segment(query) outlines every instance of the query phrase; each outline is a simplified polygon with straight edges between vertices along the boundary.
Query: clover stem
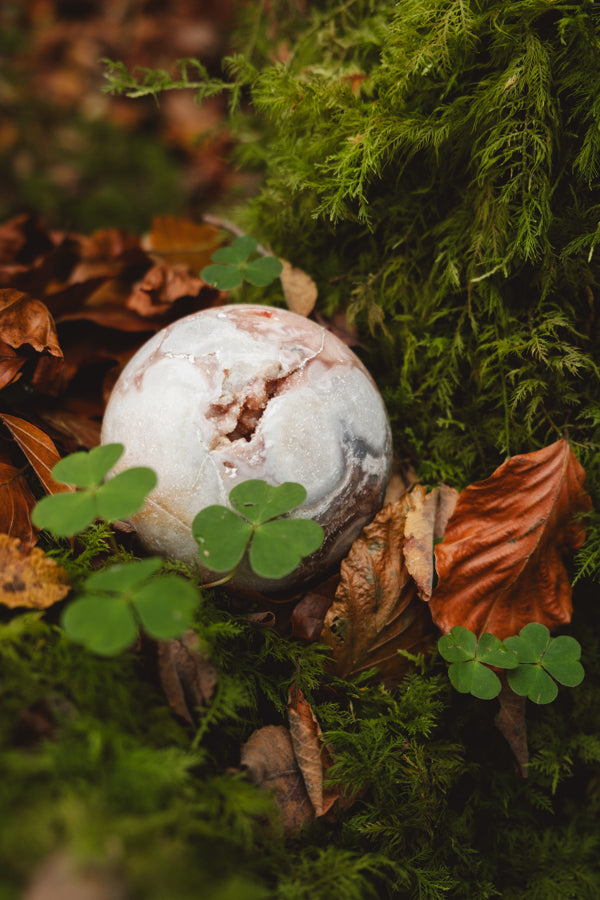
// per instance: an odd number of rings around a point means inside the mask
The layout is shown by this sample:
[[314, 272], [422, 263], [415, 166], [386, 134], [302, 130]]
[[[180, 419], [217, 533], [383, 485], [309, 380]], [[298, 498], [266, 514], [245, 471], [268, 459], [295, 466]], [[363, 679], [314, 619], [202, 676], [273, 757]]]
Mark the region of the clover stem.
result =
[[220, 586], [226, 583], [232, 579], [236, 572], [240, 564], [241, 560], [240, 560], [233, 569], [224, 576], [214, 581], [210, 582], [203, 583], [201, 587], [208, 588], [212, 588]]

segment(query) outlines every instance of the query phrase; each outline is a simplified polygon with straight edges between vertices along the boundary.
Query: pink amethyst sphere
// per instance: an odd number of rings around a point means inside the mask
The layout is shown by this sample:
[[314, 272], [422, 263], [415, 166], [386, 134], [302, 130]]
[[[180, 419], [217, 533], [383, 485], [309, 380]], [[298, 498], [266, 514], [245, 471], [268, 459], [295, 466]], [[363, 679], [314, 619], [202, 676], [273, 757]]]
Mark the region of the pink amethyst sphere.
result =
[[[140, 512], [131, 519], [146, 550], [199, 565], [198, 547], [191, 533], [191, 523], [200, 509], [213, 504], [228, 505], [229, 490], [246, 479], [262, 479], [273, 485], [289, 481], [300, 482], [307, 490], [307, 500], [293, 515], [317, 520], [325, 530], [323, 547], [305, 559], [298, 570], [279, 582], [259, 578], [243, 563], [231, 584], [266, 591], [297, 587], [326, 574], [345, 554], [356, 537], [381, 507], [391, 464], [391, 433], [385, 407], [372, 378], [355, 354], [325, 328], [293, 312], [257, 305], [232, 305], [204, 310], [174, 322], [145, 343], [124, 368], [111, 394], [102, 426], [102, 443], [121, 442], [126, 450], [111, 474], [133, 466], [145, 465], [155, 470], [159, 481]], [[205, 581], [216, 577], [201, 569]]]

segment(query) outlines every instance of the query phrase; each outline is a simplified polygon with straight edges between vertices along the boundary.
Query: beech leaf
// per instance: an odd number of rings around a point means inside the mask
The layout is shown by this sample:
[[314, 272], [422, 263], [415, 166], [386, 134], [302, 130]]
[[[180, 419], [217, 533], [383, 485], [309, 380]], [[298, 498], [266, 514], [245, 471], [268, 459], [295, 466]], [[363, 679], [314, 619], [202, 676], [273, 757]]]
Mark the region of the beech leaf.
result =
[[31, 512], [35, 504], [35, 498], [22, 472], [9, 462], [0, 458], [0, 531], [13, 537], [18, 538], [27, 546], [33, 546], [36, 542], [36, 538], [31, 520]]
[[324, 772], [332, 763], [321, 736], [321, 728], [309, 704], [298, 687], [294, 684], [289, 692], [288, 705], [288, 720], [294, 753], [316, 816], [321, 816], [329, 810], [337, 798], [338, 794], [332, 791], [324, 792], [323, 787]]
[[422, 600], [429, 601], [434, 587], [434, 547], [436, 542], [443, 538], [448, 521], [456, 506], [459, 494], [454, 488], [444, 485], [435, 488], [429, 492], [421, 485], [416, 485], [409, 494], [411, 506], [406, 517], [404, 548], [404, 557], [407, 568], [415, 581]]
[[376, 666], [387, 683], [397, 682], [411, 665], [398, 651], [418, 652], [429, 646], [433, 638], [433, 631], [427, 605], [418, 600], [416, 586], [407, 569], [403, 556], [404, 533], [407, 512], [412, 508], [409, 494], [398, 502], [384, 507], [353, 544], [348, 555], [341, 565], [341, 579], [335, 599], [326, 616], [321, 639], [332, 650], [335, 673], [346, 679]]
[[478, 634], [487, 631], [502, 639], [517, 634], [524, 625], [533, 621], [554, 628], [569, 621], [572, 613], [571, 589], [563, 557], [581, 547], [585, 538], [585, 529], [576, 514], [588, 512], [592, 503], [584, 489], [585, 474], [566, 440], [560, 440], [542, 450], [510, 458], [488, 479], [470, 486], [462, 492], [446, 529], [444, 540], [435, 549], [439, 582], [432, 595], [430, 605], [434, 621], [444, 633], [459, 624]]
[[0, 604], [13, 608], [23, 607], [37, 609], [48, 608], [65, 597], [70, 589], [70, 581], [67, 573], [53, 560], [47, 557], [40, 548], [29, 549], [21, 545], [20, 540], [0, 533]]
[[308, 316], [314, 308], [318, 294], [317, 286], [311, 277], [301, 269], [294, 267], [286, 260], [280, 260], [283, 267], [280, 275], [285, 301], [290, 310], [304, 316]]
[[65, 492], [72, 489], [68, 486], [58, 482], [53, 478], [51, 473], [53, 468], [60, 460], [60, 455], [51, 438], [41, 429], [24, 419], [4, 413], [0, 413], [0, 418], [10, 431], [13, 437], [28, 460], [44, 488], [49, 493]]

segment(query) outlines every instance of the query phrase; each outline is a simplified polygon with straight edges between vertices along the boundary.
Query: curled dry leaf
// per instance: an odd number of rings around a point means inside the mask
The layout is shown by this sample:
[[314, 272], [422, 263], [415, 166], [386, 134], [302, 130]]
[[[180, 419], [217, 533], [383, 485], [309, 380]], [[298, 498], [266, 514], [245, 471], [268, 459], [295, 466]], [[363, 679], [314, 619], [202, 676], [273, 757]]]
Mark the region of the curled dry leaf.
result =
[[24, 607], [38, 609], [44, 609], [63, 599], [71, 589], [68, 574], [54, 561], [48, 558], [40, 548], [30, 549], [22, 546], [18, 538], [13, 538], [6, 534], [0, 534], [0, 603], [11, 608]]
[[434, 636], [428, 607], [418, 599], [416, 585], [410, 575], [403, 557], [406, 517], [411, 505], [408, 495], [401, 500], [384, 507], [354, 543], [341, 568], [341, 582], [334, 601], [326, 616], [321, 640], [332, 649], [335, 672], [345, 679], [376, 666], [386, 682], [395, 684], [411, 665], [398, 651], [418, 652], [430, 645]]
[[158, 264], [148, 270], [140, 282], [136, 284], [126, 303], [127, 307], [145, 317], [159, 315], [167, 311], [175, 301], [186, 296], [197, 296], [206, 284], [198, 277], [192, 274], [186, 266]]
[[585, 474], [567, 441], [560, 440], [542, 450], [510, 458], [487, 480], [472, 485], [462, 492], [447, 528], [444, 541], [435, 548], [439, 580], [430, 603], [433, 618], [443, 633], [460, 624], [478, 634], [490, 632], [500, 639], [516, 634], [528, 622], [540, 622], [551, 630], [570, 621], [572, 610], [571, 589], [563, 557], [581, 547], [585, 538], [584, 526], [574, 517], [591, 509], [591, 501], [584, 489]]
[[212, 225], [195, 223], [189, 220], [170, 216], [158, 216], [153, 219], [151, 231], [142, 241], [142, 245], [146, 250], [160, 261], [164, 260], [167, 264], [184, 266], [197, 273], [209, 263], [213, 252], [221, 245], [221, 231]]
[[39, 428], [31, 423], [21, 418], [2, 413], [0, 413], [0, 419], [8, 429], [28, 460], [46, 491], [50, 494], [73, 490], [73, 488], [55, 481], [51, 475], [51, 469], [61, 458], [51, 438]]
[[31, 512], [36, 501], [23, 473], [13, 465], [7, 453], [0, 458], [0, 532], [15, 538], [19, 538], [24, 546], [31, 547], [36, 543], [36, 534], [31, 521]]
[[459, 496], [458, 491], [444, 484], [428, 492], [422, 485], [416, 485], [407, 498], [410, 505], [406, 518], [404, 544], [404, 557], [407, 568], [416, 583], [421, 600], [429, 601], [433, 590], [434, 570], [434, 547], [436, 542], [443, 538], [448, 521], [455, 507]]
[[0, 289], [0, 336], [5, 343], [16, 349], [26, 344], [39, 353], [46, 352], [58, 358], [62, 358], [62, 351], [59, 344], [54, 321], [46, 305], [39, 300], [30, 296], [25, 292], [8, 288]]
[[295, 605], [292, 612], [290, 621], [293, 635], [302, 640], [314, 642], [319, 640], [323, 627], [326, 614], [333, 602], [341, 577], [336, 573], [324, 582], [318, 585], [311, 591], [303, 596]]
[[288, 307], [291, 311], [304, 316], [308, 316], [314, 308], [318, 294], [317, 286], [311, 277], [301, 269], [294, 267], [286, 260], [280, 259], [283, 269], [280, 276], [285, 300]]
[[291, 738], [297, 763], [303, 778], [307, 792], [317, 817], [324, 815], [336, 801], [338, 794], [333, 791], [324, 791], [323, 786], [324, 771], [331, 766], [332, 761], [328, 751], [323, 742], [321, 728], [309, 704], [298, 687], [294, 684], [289, 692], [288, 705], [288, 718]]
[[260, 788], [273, 791], [275, 801], [279, 810], [284, 830], [291, 834], [296, 833], [314, 820], [315, 814], [295, 754], [290, 731], [284, 726], [269, 725], [254, 731], [241, 749], [241, 764], [247, 771], [251, 781]]
[[529, 755], [527, 742], [526, 719], [526, 708], [527, 698], [516, 694], [508, 684], [506, 675], [503, 671], [499, 676], [503, 685], [499, 696], [500, 709], [495, 717], [495, 725], [505, 738], [512, 750], [520, 776], [526, 779], [528, 772]]
[[198, 647], [198, 639], [194, 632], [189, 630], [179, 639], [158, 643], [158, 662], [161, 684], [170, 706], [174, 712], [193, 726], [202, 710], [211, 700], [217, 683], [218, 674], [216, 668]]

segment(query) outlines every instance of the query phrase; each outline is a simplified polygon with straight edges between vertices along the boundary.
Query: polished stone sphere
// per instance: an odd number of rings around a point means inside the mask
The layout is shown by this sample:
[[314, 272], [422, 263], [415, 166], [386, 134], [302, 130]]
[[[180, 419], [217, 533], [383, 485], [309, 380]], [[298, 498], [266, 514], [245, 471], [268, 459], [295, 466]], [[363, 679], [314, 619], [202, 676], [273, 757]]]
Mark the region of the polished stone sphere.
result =
[[[314, 322], [289, 311], [255, 305], [232, 305], [204, 310], [174, 322], [143, 345], [124, 368], [111, 394], [102, 426], [102, 443], [121, 442], [126, 450], [111, 474], [139, 464], [153, 468], [159, 480], [141, 512], [131, 518], [141, 541], [149, 551], [199, 565], [198, 547], [191, 533], [191, 523], [199, 510], [213, 504], [227, 504], [230, 489], [246, 479], [261, 478], [274, 485], [291, 480], [306, 487], [307, 500], [293, 515], [317, 520], [325, 529], [323, 548], [305, 559], [298, 570], [279, 582], [258, 578], [244, 562], [231, 583], [265, 591], [292, 588], [324, 575], [344, 556], [353, 541], [381, 507], [390, 469], [392, 440], [386, 410], [374, 382], [357, 356], [329, 331]], [[215, 574], [201, 569], [205, 581]]]

